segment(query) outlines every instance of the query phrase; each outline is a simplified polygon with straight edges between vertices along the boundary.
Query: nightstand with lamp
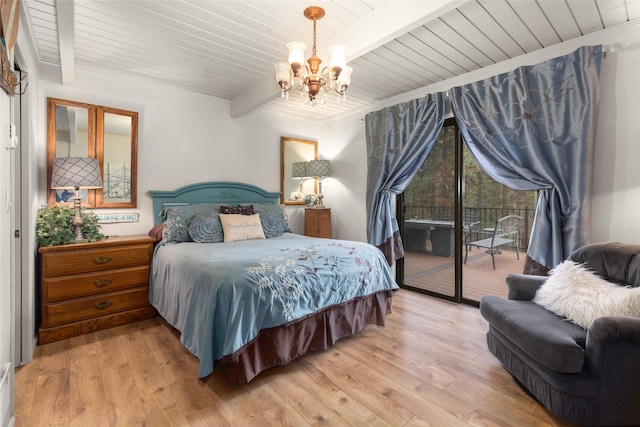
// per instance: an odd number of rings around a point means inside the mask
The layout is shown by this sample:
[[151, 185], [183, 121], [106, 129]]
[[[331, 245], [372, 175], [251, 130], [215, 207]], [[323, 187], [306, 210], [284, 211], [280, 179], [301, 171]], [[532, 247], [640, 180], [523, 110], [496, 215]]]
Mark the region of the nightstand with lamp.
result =
[[331, 166], [329, 160], [310, 160], [308, 168], [308, 175], [318, 179], [318, 200], [315, 207], [305, 209], [305, 235], [312, 237], [331, 238], [331, 209], [326, 207], [323, 202], [324, 196], [322, 192], [322, 179], [331, 176]]
[[84, 238], [82, 230], [84, 222], [80, 211], [81, 203], [80, 189], [98, 189], [103, 186], [99, 162], [92, 158], [71, 157], [54, 159], [50, 189], [73, 189], [75, 214], [72, 223], [74, 230], [74, 239], [68, 244], [39, 247], [40, 259], [41, 305], [42, 312], [38, 340], [40, 345], [156, 316], [155, 309], [148, 303], [148, 283], [154, 239], [146, 235], [110, 237], [99, 241], [89, 242]]

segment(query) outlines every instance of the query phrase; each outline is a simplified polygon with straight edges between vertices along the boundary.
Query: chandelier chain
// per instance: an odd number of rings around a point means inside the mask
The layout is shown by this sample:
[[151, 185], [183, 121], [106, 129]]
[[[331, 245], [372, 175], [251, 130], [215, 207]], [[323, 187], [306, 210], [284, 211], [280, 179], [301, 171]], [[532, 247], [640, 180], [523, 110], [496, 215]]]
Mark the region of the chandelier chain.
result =
[[313, 21], [313, 40], [312, 55], [315, 56], [316, 56], [316, 27], [317, 19], [314, 18]]

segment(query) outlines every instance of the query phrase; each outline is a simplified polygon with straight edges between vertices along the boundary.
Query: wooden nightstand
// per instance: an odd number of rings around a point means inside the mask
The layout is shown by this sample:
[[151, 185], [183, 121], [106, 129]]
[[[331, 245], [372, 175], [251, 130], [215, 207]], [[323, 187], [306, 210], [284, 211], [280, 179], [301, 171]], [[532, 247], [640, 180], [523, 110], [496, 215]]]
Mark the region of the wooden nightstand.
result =
[[312, 237], [331, 238], [331, 208], [305, 208], [305, 235]]
[[101, 241], [39, 248], [40, 258], [42, 302], [42, 320], [39, 335], [39, 345], [156, 316], [155, 309], [148, 303], [148, 284], [154, 239], [146, 235], [108, 237]]

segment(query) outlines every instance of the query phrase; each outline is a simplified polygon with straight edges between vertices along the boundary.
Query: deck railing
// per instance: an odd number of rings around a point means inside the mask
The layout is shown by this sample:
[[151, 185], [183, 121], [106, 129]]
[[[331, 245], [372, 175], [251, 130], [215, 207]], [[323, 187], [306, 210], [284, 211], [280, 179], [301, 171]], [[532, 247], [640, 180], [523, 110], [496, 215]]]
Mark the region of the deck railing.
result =
[[[526, 252], [529, 242], [531, 228], [535, 212], [533, 208], [514, 209], [516, 208], [490, 208], [468, 207], [463, 209], [463, 222], [466, 224], [471, 222], [480, 221], [480, 228], [491, 228], [495, 227], [496, 221], [501, 218], [508, 215], [516, 215], [521, 218], [520, 229], [520, 240], [519, 245], [520, 249]], [[454, 208], [450, 208], [421, 205], [415, 205], [405, 204], [405, 219], [422, 219], [453, 220], [455, 216]]]

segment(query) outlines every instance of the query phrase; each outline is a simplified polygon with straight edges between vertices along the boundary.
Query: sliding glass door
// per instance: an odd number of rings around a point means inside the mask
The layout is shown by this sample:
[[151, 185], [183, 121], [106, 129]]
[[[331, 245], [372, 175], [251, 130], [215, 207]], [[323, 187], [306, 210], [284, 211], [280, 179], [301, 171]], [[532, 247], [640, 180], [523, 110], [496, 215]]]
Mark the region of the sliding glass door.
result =
[[[405, 191], [398, 199], [398, 217], [406, 256], [397, 264], [398, 281], [405, 287], [453, 301], [476, 305], [481, 297], [488, 294], [506, 296], [505, 278], [508, 273], [522, 273], [537, 193], [515, 191], [499, 184], [482, 171], [462, 141], [454, 120], [449, 118], [445, 123], [436, 143], [419, 172]], [[517, 217], [516, 231], [507, 235], [499, 219], [506, 218], [512, 222]]]

